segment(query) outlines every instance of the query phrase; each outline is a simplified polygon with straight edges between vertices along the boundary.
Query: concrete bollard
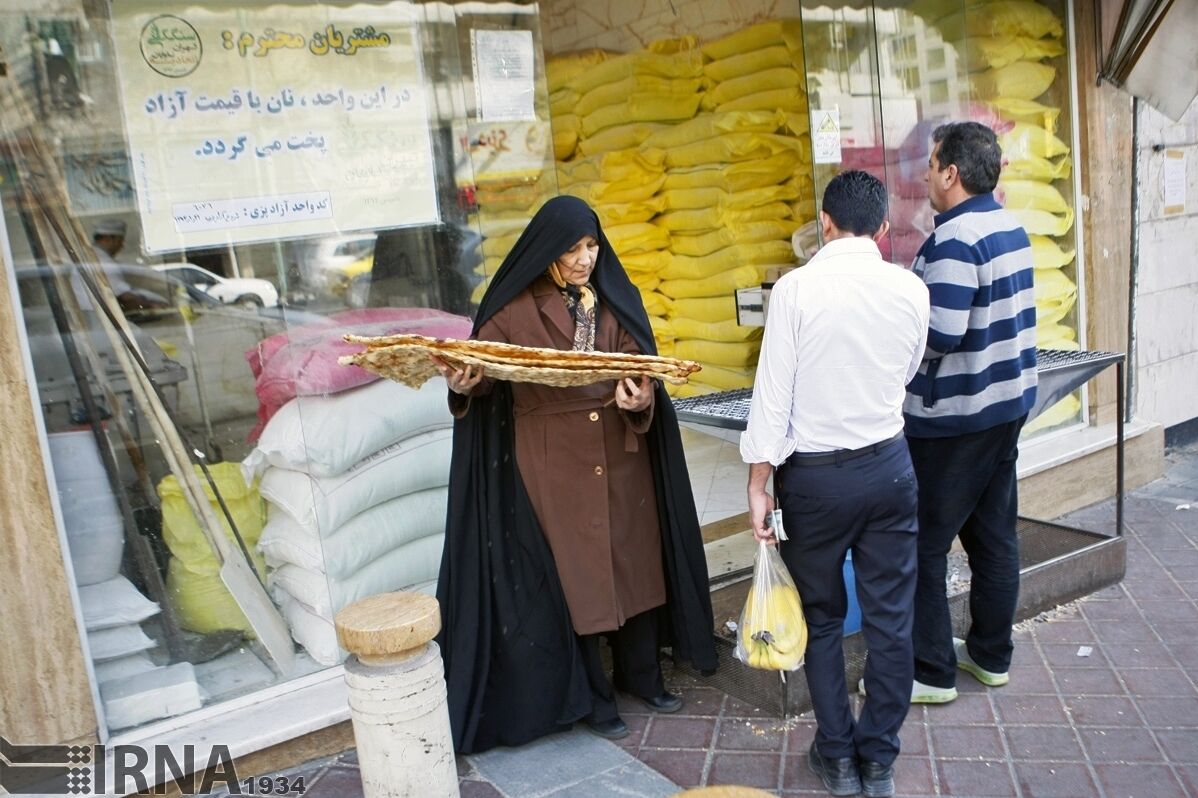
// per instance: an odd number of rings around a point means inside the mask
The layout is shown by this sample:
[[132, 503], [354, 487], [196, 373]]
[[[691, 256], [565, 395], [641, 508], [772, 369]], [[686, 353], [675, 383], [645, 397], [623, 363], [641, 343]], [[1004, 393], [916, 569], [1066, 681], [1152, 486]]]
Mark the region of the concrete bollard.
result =
[[398, 592], [375, 596], [350, 605], [337, 613], [335, 624], [340, 645], [351, 653], [344, 666], [349, 692], [349, 702], [365, 798], [459, 798], [458, 778], [447, 706], [443, 664], [434, 637], [440, 629], [439, 605], [435, 598], [420, 593]]

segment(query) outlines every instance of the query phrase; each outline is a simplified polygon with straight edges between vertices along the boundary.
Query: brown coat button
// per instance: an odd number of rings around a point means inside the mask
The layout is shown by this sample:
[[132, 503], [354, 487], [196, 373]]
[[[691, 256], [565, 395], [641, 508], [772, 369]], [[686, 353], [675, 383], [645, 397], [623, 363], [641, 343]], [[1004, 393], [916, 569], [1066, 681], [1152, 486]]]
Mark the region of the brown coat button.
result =
[[592, 411], [589, 415], [589, 421], [595, 422], [599, 420], [600, 416], [597, 411]]
[[603, 466], [595, 466], [594, 471], [597, 476], [602, 476], [604, 472]]

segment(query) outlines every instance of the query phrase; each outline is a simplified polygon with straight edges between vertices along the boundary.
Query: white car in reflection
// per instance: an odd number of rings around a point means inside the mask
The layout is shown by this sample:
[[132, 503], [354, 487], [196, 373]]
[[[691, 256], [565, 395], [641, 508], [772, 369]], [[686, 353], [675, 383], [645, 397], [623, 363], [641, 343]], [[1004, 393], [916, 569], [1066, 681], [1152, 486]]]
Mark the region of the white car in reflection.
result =
[[279, 295], [275, 286], [266, 280], [254, 278], [227, 278], [195, 265], [186, 263], [172, 263], [154, 266], [153, 268], [205, 293], [224, 304], [238, 305], [248, 309], [276, 307], [279, 303]]

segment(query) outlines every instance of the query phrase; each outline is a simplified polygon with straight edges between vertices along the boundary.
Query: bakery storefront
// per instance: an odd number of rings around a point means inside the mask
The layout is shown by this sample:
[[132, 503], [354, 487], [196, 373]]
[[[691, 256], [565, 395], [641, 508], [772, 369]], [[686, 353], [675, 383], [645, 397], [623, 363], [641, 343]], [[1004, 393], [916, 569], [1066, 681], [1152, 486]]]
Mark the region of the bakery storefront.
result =
[[[1008, 163], [999, 192], [1033, 236], [1041, 347], [1122, 349], [1113, 333], [1095, 342], [1088, 314], [1127, 306], [1114, 274], [1090, 284], [1084, 213], [1085, 132], [1078, 119], [1083, 14], [1065, 0], [1000, 0], [967, 9], [964, 0], [866, 3], [562, 0], [533, 3], [179, 3], [166, 0], [19, 0], [0, 11], [0, 174], [4, 407], [4, 561], [0, 569], [0, 734], [12, 742], [194, 745], [198, 763], [218, 744], [238, 758], [292, 747], [310, 753], [348, 745], [345, 693], [332, 617], [346, 603], [384, 591], [434, 589], [441, 551], [452, 421], [438, 380], [415, 389], [338, 365], [345, 333], [462, 336], [494, 271], [537, 206], [560, 191], [588, 200], [643, 295], [661, 352], [703, 363], [695, 380], [670, 389], [680, 398], [751, 387], [762, 333], [754, 291], [814, 251], [816, 196], [839, 169], [866, 168], [885, 180], [891, 199], [890, 259], [908, 263], [932, 225], [921, 176], [936, 123], [968, 116], [998, 128]], [[686, 449], [713, 575], [743, 568], [743, 471], [732, 435], [696, 425], [685, 430]], [[1113, 392], [1078, 389], [1047, 410], [1026, 433], [1039, 480], [1107, 449]], [[1071, 486], [1075, 504], [1102, 498]]]

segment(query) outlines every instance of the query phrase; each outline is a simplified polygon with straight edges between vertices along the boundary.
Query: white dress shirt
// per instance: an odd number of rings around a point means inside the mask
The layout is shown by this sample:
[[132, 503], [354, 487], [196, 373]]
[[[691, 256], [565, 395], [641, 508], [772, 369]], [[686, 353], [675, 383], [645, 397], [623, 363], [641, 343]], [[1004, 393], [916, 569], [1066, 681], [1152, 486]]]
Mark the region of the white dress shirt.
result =
[[777, 467], [793, 452], [822, 452], [859, 448], [890, 439], [902, 431], [905, 384], [915, 375], [924, 354], [929, 318], [928, 288], [913, 273], [883, 260], [876, 244], [867, 237], [832, 239], [804, 266], [781, 277], [771, 293], [766, 328], [757, 371], [747, 429], [741, 436], [740, 453], [746, 463], [768, 462]]

